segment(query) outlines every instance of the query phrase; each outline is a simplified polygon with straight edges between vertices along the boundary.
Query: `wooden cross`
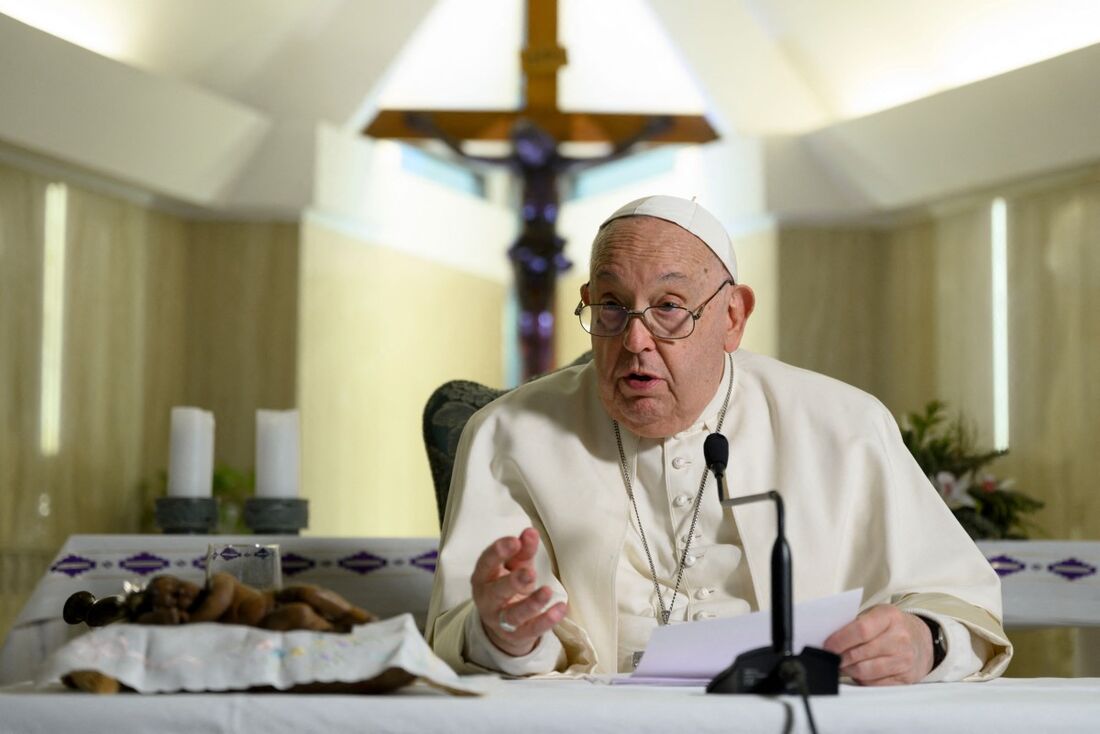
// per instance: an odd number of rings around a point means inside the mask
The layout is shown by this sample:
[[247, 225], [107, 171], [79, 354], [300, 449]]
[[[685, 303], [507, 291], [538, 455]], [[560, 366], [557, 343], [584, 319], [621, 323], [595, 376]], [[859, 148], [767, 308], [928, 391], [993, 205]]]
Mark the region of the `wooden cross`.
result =
[[[544, 373], [553, 367], [554, 295], [557, 274], [571, 267], [564, 255], [564, 241], [556, 233], [562, 175], [624, 156], [639, 143], [704, 143], [718, 138], [704, 116], [564, 112], [558, 109], [558, 70], [567, 63], [567, 53], [557, 40], [558, 0], [527, 0], [527, 43], [521, 54], [521, 66], [525, 82], [524, 107], [514, 111], [408, 110], [381, 110], [363, 131], [371, 137], [397, 139], [439, 139], [465, 159], [509, 166], [524, 181], [521, 211], [523, 230], [508, 252], [516, 274], [520, 312], [518, 328], [525, 378]], [[594, 159], [568, 158], [557, 151], [561, 142], [600, 142], [612, 144], [612, 154]], [[463, 141], [512, 141], [513, 153], [500, 159], [467, 155], [462, 149]]]

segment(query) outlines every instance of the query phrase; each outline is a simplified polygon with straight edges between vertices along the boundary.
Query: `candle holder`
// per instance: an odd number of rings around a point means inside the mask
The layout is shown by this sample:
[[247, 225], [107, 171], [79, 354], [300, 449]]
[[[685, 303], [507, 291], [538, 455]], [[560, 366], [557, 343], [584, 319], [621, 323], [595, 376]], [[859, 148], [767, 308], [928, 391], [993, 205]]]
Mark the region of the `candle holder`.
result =
[[257, 535], [298, 535], [300, 531], [308, 526], [308, 501], [300, 498], [286, 498], [254, 497], [246, 500], [244, 508], [244, 523]]
[[157, 498], [155, 505], [155, 517], [157, 524], [165, 534], [213, 534], [217, 524], [217, 506], [214, 498], [190, 497], [169, 497]]

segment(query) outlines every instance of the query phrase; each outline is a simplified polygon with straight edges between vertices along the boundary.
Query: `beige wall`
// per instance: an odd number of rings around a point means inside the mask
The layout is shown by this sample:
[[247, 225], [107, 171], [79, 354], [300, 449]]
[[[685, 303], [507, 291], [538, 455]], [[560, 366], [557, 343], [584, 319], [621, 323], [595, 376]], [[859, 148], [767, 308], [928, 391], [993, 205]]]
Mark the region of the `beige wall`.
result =
[[559, 278], [556, 296], [556, 308], [555, 355], [558, 366], [568, 364], [585, 352], [591, 350], [591, 338], [582, 328], [574, 311], [580, 299], [580, 287], [588, 281], [588, 266], [587, 261], [575, 263], [572, 271]]
[[68, 186], [67, 201], [59, 450], [45, 456], [39, 444], [43, 303], [44, 201], [49, 179], [7, 166], [0, 166], [0, 631], [2, 636], [52, 555], [70, 534], [138, 532], [143, 514], [141, 485], [166, 470], [170, 406], [195, 403], [216, 411], [219, 460], [250, 468], [254, 408], [293, 405], [297, 298], [297, 225], [193, 223], [116, 198]]
[[302, 248], [298, 401], [302, 414], [303, 492], [310, 500], [311, 532], [325, 535], [436, 536], [439, 524], [421, 429], [422, 409], [433, 390], [450, 379], [470, 379], [490, 385], [502, 384], [501, 318], [506, 292], [502, 285], [346, 235], [307, 221], [303, 226]]
[[752, 289], [755, 296], [755, 308], [749, 320], [741, 345], [745, 349], [756, 353], [776, 357], [779, 352], [780, 293], [778, 232], [771, 227], [734, 238], [734, 246], [738, 261], [738, 281]]

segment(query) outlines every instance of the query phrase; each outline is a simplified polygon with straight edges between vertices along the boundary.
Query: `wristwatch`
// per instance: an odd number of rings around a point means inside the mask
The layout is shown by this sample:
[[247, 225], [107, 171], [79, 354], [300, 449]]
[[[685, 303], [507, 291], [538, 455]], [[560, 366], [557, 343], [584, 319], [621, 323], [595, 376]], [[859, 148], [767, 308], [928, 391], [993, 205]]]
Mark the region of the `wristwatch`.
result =
[[933, 660], [931, 670], [935, 670], [942, 663], [946, 656], [947, 652], [947, 646], [945, 634], [940, 624], [933, 620], [922, 616], [917, 615], [928, 627], [931, 634], [933, 649]]

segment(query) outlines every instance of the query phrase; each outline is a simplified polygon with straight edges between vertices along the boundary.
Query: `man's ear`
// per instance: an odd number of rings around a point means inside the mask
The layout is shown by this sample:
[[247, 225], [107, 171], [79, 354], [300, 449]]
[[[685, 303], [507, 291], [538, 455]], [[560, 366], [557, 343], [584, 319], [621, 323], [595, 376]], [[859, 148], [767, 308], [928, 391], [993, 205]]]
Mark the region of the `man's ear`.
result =
[[724, 346], [726, 352], [733, 352], [738, 348], [743, 337], [748, 319], [755, 307], [755, 294], [749, 286], [739, 284], [734, 286], [728, 302], [728, 324]]
[[589, 283], [583, 283], [580, 288], [580, 297], [582, 302], [586, 305], [590, 305], [591, 301], [590, 300]]

